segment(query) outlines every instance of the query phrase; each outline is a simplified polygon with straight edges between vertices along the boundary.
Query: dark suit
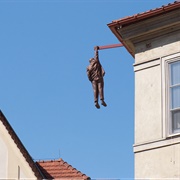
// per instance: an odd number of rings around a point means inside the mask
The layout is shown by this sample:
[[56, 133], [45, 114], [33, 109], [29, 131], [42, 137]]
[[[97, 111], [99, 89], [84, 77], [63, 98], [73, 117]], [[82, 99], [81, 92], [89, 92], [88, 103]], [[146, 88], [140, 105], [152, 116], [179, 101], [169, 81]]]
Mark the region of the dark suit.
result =
[[100, 96], [100, 100], [104, 101], [104, 82], [103, 77], [105, 74], [105, 72], [99, 61], [98, 55], [98, 51], [96, 49], [95, 53], [95, 57], [90, 59], [90, 64], [87, 68], [87, 75], [89, 79], [92, 83], [94, 94], [94, 99], [95, 103], [98, 102], [98, 96]]

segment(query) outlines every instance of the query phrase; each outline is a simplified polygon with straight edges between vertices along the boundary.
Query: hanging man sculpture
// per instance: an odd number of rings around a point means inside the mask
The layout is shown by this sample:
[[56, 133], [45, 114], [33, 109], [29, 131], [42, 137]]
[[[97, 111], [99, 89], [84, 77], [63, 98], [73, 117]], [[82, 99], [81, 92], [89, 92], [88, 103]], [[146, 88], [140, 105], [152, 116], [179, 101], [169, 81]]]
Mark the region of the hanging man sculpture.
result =
[[105, 74], [105, 72], [103, 68], [100, 63], [98, 55], [98, 51], [99, 47], [97, 46], [94, 48], [95, 52], [95, 57], [90, 59], [89, 61], [90, 63], [88, 67], [87, 68], [87, 74], [88, 78], [91, 82], [93, 87], [94, 95], [94, 100], [96, 108], [100, 108], [98, 101], [98, 97], [100, 96], [101, 103], [103, 106], [107, 106], [107, 105], [104, 101], [104, 82], [103, 77]]

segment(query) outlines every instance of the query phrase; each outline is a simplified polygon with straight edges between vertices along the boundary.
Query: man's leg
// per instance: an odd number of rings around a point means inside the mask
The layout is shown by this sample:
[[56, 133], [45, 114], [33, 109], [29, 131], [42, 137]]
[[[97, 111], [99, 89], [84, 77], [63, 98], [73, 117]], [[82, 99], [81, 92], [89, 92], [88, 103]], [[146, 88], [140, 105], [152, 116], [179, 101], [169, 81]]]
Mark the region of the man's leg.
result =
[[98, 84], [98, 88], [100, 96], [101, 103], [103, 106], [107, 106], [107, 105], [104, 101], [104, 83], [103, 79], [101, 79]]
[[96, 81], [92, 81], [93, 90], [94, 94], [94, 100], [96, 108], [98, 108], [99, 110], [100, 107], [98, 103], [98, 93], [99, 95], [98, 86], [98, 82]]

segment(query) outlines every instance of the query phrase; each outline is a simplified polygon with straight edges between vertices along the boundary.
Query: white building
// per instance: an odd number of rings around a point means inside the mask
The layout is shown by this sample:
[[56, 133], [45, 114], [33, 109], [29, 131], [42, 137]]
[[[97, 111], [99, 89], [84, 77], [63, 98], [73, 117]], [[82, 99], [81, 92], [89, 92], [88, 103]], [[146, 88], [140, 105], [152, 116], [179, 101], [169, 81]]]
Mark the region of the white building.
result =
[[36, 166], [36, 165], [16, 134], [5, 117], [1, 111], [0, 112], [0, 179], [42, 179], [40, 172]]
[[180, 178], [180, 1], [175, 1], [175, 2], [149, 11], [113, 21], [108, 26], [114, 34], [135, 59], [134, 67], [135, 77], [135, 139], [134, 146], [135, 168], [135, 178], [152, 179], [150, 178], [161, 179]]

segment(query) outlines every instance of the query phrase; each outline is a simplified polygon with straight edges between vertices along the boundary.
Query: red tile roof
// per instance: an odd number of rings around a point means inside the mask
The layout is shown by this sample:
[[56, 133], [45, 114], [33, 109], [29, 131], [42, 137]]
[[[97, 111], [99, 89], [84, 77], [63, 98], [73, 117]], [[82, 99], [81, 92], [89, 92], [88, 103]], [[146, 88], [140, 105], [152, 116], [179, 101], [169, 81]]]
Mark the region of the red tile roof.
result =
[[42, 161], [36, 162], [37, 165], [41, 171], [47, 179], [66, 179], [85, 180], [89, 180], [90, 178], [84, 174], [81, 173], [81, 172], [74, 168], [66, 162], [65, 162], [61, 159], [57, 159], [59, 160]]
[[117, 20], [113, 20], [112, 23], [109, 23], [108, 26], [113, 26], [113, 25], [118, 23], [120, 25], [124, 25], [132, 23], [152, 17], [158, 15], [174, 10], [180, 8], [180, 0], [178, 0], [171, 3], [170, 3], [166, 5], [164, 5], [159, 8], [152, 9], [145, 12], [140, 13], [130, 16], [125, 17]]
[[117, 20], [113, 20], [111, 23], [107, 24], [109, 28], [110, 28], [112, 32], [124, 46], [133, 57], [134, 57], [134, 53], [131, 48], [127, 45], [123, 38], [119, 34], [116, 29], [119, 27], [122, 27], [127, 26], [140, 21], [153, 17], [165, 14], [166, 13], [170, 12], [174, 10], [180, 9], [180, 0], [178, 0], [171, 3], [167, 4], [169, 5], [164, 5], [159, 8], [153, 9], [150, 10], [145, 12], [136, 14], [132, 16], [125, 17]]

